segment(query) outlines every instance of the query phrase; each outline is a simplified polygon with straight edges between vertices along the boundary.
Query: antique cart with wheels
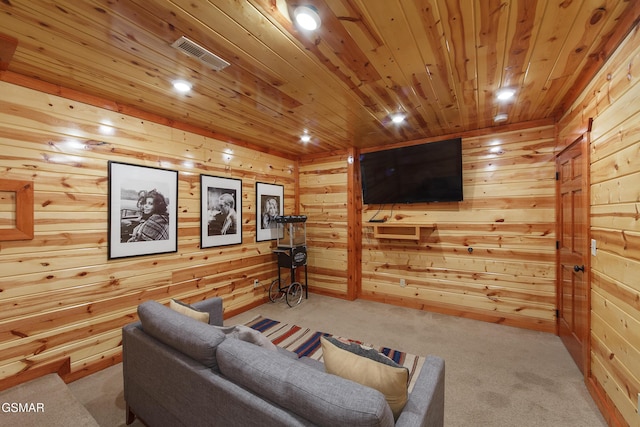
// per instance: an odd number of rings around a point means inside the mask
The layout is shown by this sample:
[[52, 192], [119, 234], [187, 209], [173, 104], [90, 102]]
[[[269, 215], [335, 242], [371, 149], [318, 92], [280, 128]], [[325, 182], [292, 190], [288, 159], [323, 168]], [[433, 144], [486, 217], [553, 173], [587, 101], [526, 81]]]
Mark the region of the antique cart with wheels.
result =
[[[273, 303], [284, 298], [287, 304], [292, 307], [301, 303], [303, 297], [308, 298], [307, 258], [306, 239], [306, 223], [307, 217], [303, 215], [276, 216], [276, 222], [278, 225], [278, 235], [277, 248], [273, 252], [277, 255], [278, 265], [278, 278], [274, 280], [271, 284], [269, 292], [269, 298]], [[281, 268], [285, 268], [290, 270], [290, 284], [283, 283], [281, 272]], [[304, 284], [299, 283], [296, 277], [298, 267], [304, 267]]]

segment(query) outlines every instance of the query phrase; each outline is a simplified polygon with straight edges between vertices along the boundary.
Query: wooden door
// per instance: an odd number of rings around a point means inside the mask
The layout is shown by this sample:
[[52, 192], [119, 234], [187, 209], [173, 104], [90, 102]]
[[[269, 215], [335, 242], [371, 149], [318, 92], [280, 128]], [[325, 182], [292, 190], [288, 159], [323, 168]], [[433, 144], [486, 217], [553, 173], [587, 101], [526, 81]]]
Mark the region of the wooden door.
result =
[[588, 244], [588, 162], [587, 143], [582, 136], [558, 156], [557, 160], [558, 184], [558, 202], [559, 246], [557, 291], [558, 299], [558, 331], [561, 339], [581, 371], [585, 374], [587, 361], [589, 326], [589, 299], [588, 263], [589, 259]]

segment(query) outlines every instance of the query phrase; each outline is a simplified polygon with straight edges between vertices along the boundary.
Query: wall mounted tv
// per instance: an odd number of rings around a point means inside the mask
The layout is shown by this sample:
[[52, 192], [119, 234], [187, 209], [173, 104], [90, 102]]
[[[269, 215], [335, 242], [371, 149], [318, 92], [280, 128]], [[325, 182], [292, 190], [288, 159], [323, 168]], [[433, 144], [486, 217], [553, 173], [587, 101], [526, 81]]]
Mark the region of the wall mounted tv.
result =
[[361, 178], [363, 199], [363, 204], [382, 204], [463, 201], [462, 164], [462, 148], [461, 137], [442, 141], [365, 153], [361, 154], [360, 159]]

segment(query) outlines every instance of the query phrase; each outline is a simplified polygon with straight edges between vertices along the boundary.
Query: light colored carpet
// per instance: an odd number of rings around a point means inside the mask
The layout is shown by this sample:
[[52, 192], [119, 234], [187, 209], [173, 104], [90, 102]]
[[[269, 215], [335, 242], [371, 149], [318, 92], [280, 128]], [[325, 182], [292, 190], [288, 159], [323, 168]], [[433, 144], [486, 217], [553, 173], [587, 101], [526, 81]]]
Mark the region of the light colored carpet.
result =
[[[497, 427], [531, 427], [535, 426], [574, 427], [598, 427], [606, 424], [587, 390], [580, 372], [557, 336], [505, 326], [360, 300], [348, 301], [311, 294], [308, 299], [292, 309], [284, 303], [268, 303], [226, 320], [225, 325], [242, 324], [259, 315], [345, 337], [399, 349], [417, 355], [433, 354], [442, 357], [446, 364], [445, 426], [450, 427], [486, 426]], [[117, 365], [69, 384], [70, 389], [103, 427], [125, 426], [121, 365]], [[137, 420], [134, 426], [141, 426]]]
[[43, 426], [52, 427], [95, 427], [99, 425], [83, 405], [76, 400], [65, 383], [55, 372], [18, 385], [0, 392], [0, 426], [39, 427]]
[[274, 319], [345, 337], [399, 349], [417, 355], [433, 354], [442, 357], [446, 363], [445, 386], [445, 426], [531, 427], [535, 426], [574, 427], [588, 427], [607, 426], [587, 390], [582, 375], [557, 336], [549, 334], [467, 319], [361, 300], [347, 301], [312, 294], [298, 306], [290, 308], [284, 303], [266, 304], [227, 320], [225, 324], [245, 323], [258, 314]]
[[[81, 379], [67, 385], [76, 397], [84, 405], [101, 427], [126, 427], [126, 410], [123, 389], [122, 364], [118, 364]], [[133, 427], [144, 427], [143, 423], [136, 419], [130, 426]]]

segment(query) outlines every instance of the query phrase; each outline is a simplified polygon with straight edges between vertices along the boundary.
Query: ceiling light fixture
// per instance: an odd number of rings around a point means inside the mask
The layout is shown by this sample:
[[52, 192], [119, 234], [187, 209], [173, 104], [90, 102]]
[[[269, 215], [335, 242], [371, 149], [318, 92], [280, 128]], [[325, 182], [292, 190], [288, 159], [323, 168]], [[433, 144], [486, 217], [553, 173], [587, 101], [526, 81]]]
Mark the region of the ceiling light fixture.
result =
[[508, 115], [505, 113], [498, 113], [494, 118], [494, 122], [498, 123], [499, 122], [503, 122], [507, 120], [508, 119]]
[[300, 140], [304, 143], [307, 143], [311, 141], [311, 136], [306, 129], [305, 129], [303, 134], [300, 136]]
[[391, 114], [391, 121], [395, 124], [400, 124], [405, 121], [406, 117], [407, 116], [403, 113], [398, 112], [400, 113]]
[[309, 5], [305, 5], [296, 7], [294, 11], [294, 16], [297, 23], [301, 28], [310, 31], [316, 30], [320, 26], [321, 22], [320, 17], [316, 8]]
[[189, 92], [192, 88], [192, 84], [189, 82], [185, 80], [176, 80], [172, 82], [172, 83], [175, 90], [181, 93], [185, 93]]
[[511, 99], [515, 94], [515, 90], [513, 89], [508, 88], [504, 88], [497, 91], [497, 99], [501, 101], [505, 101]]

